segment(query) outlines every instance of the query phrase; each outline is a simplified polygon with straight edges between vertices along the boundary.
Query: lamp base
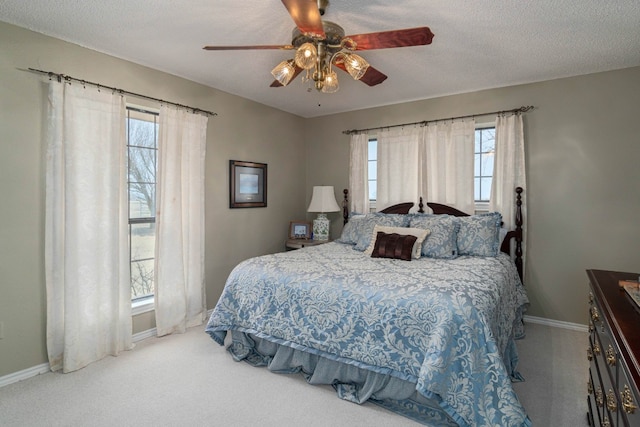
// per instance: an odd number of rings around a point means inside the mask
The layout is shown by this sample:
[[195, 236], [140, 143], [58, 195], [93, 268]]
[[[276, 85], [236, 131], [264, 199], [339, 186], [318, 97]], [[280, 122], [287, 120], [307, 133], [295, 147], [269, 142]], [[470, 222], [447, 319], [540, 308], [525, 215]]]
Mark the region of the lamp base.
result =
[[313, 222], [313, 240], [325, 241], [329, 240], [329, 232], [330, 222], [327, 217], [325, 213], [319, 213], [317, 217]]

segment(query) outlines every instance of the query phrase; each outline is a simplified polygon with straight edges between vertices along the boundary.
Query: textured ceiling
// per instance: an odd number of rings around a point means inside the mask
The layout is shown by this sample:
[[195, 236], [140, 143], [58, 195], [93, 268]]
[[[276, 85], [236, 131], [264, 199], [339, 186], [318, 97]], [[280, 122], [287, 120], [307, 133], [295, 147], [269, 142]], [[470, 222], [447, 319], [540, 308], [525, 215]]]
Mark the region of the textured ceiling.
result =
[[294, 23], [280, 0], [69, 0], [58, 2], [47, 0], [1, 0], [0, 20], [179, 76], [304, 117], [310, 117], [440, 96], [636, 66], [640, 66], [640, 0], [547, 0], [525, 1], [503, 0], [332, 0], [324, 18], [342, 25], [347, 35], [425, 26], [429, 26], [435, 35], [432, 45], [365, 51], [361, 55], [389, 78], [373, 88], [352, 80], [347, 73], [339, 72], [340, 91], [334, 94], [322, 94], [306, 88], [300, 76], [286, 87], [272, 88], [270, 70], [281, 61], [292, 57], [292, 52], [275, 50], [203, 51], [203, 45], [289, 44]]

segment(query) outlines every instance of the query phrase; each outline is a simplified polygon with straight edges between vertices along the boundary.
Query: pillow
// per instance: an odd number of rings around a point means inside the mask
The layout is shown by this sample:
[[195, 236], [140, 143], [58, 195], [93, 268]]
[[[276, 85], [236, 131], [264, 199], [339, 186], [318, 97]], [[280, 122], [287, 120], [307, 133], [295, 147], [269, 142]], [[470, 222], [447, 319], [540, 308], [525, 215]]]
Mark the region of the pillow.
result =
[[375, 225], [372, 236], [372, 241], [364, 253], [368, 255], [372, 254], [376, 241], [375, 236], [376, 238], [378, 232], [383, 232], [389, 234], [393, 233], [403, 235], [411, 235], [417, 238], [414, 244], [412, 256], [415, 259], [419, 259], [421, 254], [423, 240], [430, 234], [430, 230], [402, 227], [390, 227], [378, 225]]
[[335, 241], [342, 243], [348, 244], [355, 245], [357, 241], [358, 231], [359, 226], [358, 221], [367, 215], [361, 214], [357, 214], [355, 213], [350, 216], [349, 221], [344, 226], [340, 237]]
[[378, 232], [375, 241], [371, 257], [378, 258], [387, 258], [398, 259], [407, 261], [411, 261], [413, 250], [417, 237], [412, 235], [400, 235], [396, 233], [389, 234], [382, 232]]
[[410, 218], [409, 227], [430, 230], [430, 233], [423, 242], [421, 254], [427, 257], [443, 259], [453, 259], [458, 256], [457, 239], [458, 224], [453, 216], [447, 215], [421, 214], [412, 214]]
[[[356, 250], [363, 251], [368, 247], [372, 239], [375, 225], [379, 225], [397, 227], [406, 227], [408, 224], [408, 219], [405, 215], [397, 214], [393, 214], [371, 213], [373, 214], [368, 214], [363, 217], [359, 217], [354, 220], [352, 225], [348, 231], [349, 233], [346, 237], [354, 241]], [[347, 225], [348, 225], [352, 222], [351, 219]]]
[[497, 256], [499, 252], [500, 242], [499, 238], [502, 219], [501, 213], [495, 212], [463, 217], [457, 217], [460, 227], [457, 236], [458, 255], [463, 255], [493, 257]]

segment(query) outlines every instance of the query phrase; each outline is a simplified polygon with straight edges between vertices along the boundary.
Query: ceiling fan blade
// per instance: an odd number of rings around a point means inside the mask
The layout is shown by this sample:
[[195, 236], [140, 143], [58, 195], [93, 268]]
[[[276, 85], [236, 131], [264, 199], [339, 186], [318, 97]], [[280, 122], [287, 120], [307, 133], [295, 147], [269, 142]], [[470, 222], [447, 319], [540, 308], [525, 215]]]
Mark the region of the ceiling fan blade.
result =
[[379, 84], [386, 80], [387, 76], [376, 69], [370, 66], [369, 66], [363, 77], [359, 80], [370, 86], [374, 86]]
[[[388, 76], [387, 76], [370, 65], [360, 81], [370, 86], [374, 86], [379, 84], [386, 80]], [[344, 62], [337, 62], [333, 64], [347, 73], [346, 66], [345, 68]]]
[[430, 44], [434, 36], [429, 27], [420, 27], [416, 28], [372, 33], [346, 36], [356, 43], [356, 50], [367, 50], [425, 45]]
[[291, 45], [250, 45], [246, 46], [204, 46], [203, 49], [206, 50], [268, 50], [272, 49], [279, 50], [292, 50], [294, 47]]
[[322, 38], [326, 37], [323, 27], [320, 14], [316, 0], [282, 0], [282, 2], [287, 9], [293, 20], [301, 33]]
[[[300, 66], [299, 68], [296, 64], [295, 69], [295, 70], [291, 79], [292, 80], [296, 78], [303, 70]], [[278, 80], [274, 80], [271, 84], [270, 87], [283, 87], [283, 86]]]

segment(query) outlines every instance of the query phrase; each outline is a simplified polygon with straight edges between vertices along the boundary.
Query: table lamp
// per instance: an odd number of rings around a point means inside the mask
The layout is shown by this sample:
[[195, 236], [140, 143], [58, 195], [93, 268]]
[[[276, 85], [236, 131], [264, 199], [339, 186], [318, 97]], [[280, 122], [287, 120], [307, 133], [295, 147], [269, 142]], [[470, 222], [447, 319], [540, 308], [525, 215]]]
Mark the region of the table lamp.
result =
[[328, 212], [337, 212], [341, 210], [336, 201], [333, 186], [314, 186], [313, 189], [312, 199], [308, 208], [308, 212], [318, 212], [317, 218], [313, 222], [313, 240], [329, 240], [329, 232], [330, 222], [325, 213]]

